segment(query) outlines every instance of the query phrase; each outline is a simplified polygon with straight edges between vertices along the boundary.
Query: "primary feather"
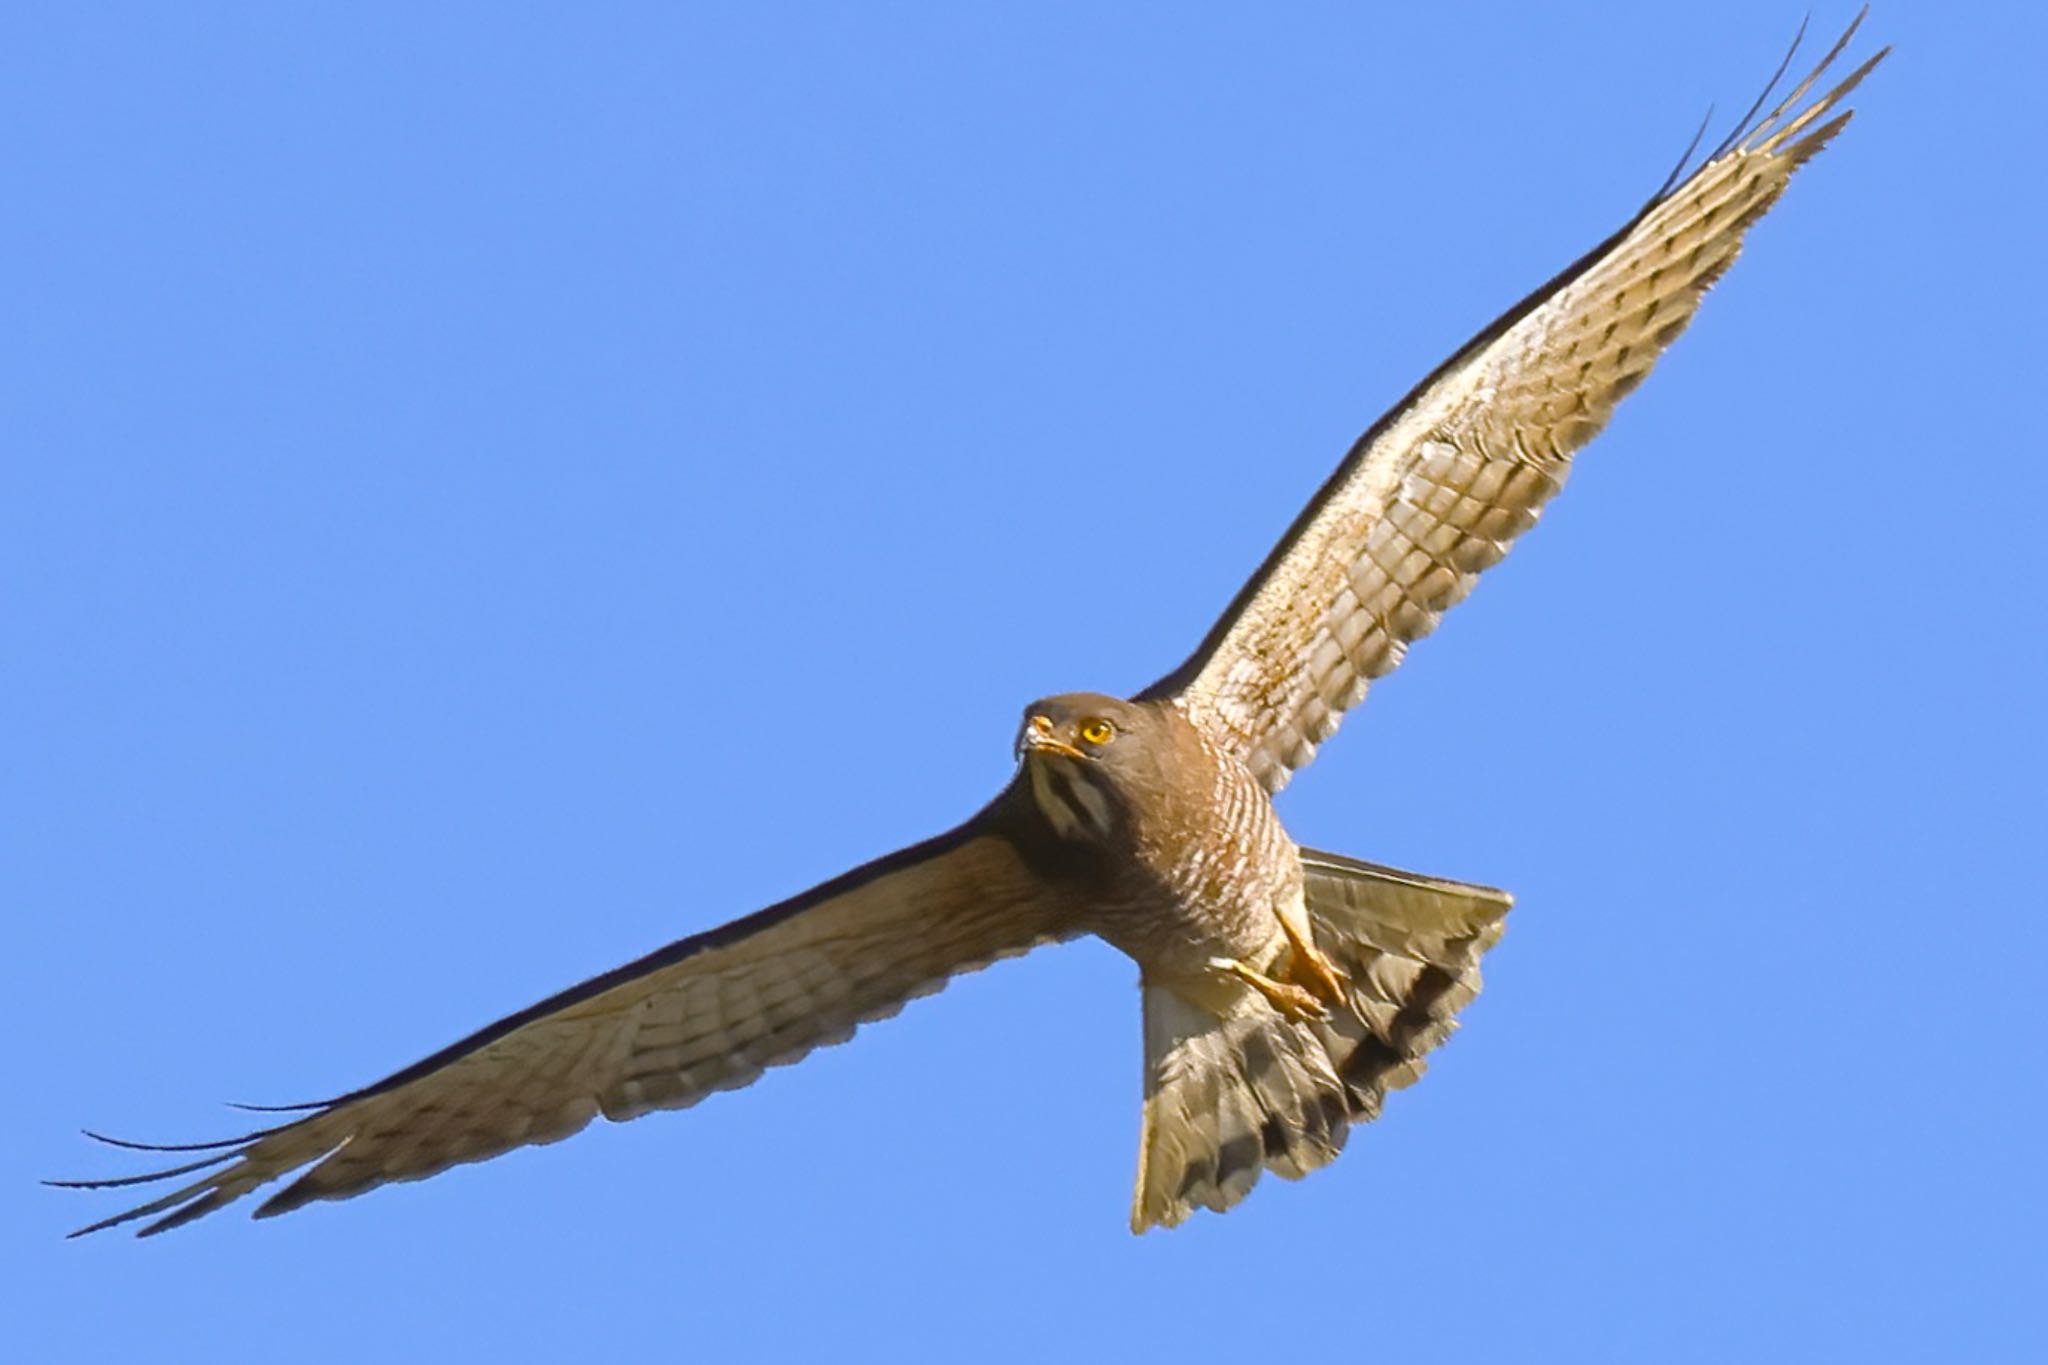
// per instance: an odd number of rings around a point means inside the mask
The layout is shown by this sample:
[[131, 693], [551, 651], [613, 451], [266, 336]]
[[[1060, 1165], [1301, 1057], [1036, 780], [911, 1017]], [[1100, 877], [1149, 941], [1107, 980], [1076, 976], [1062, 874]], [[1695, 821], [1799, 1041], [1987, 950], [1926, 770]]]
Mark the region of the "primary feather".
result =
[[1778, 199], [1794, 172], [1850, 120], [1839, 104], [1890, 49], [1876, 53], [1811, 104], [1799, 105], [1855, 33], [1854, 23], [1815, 69], [1763, 117], [1745, 121], [1714, 156], [1653, 198], [1627, 225], [1490, 325], [1369, 429], [1189, 660], [1140, 696], [1177, 699], [1195, 721], [1231, 748], [1275, 792], [1307, 762], [1376, 678], [1386, 675], [1535, 520], [1566, 479], [1572, 455], [1598, 432], [1692, 318], [1707, 289], [1735, 260], [1746, 230]]
[[950, 977], [1070, 933], [1072, 913], [1052, 887], [1027, 869], [1013, 843], [981, 827], [987, 813], [960, 829], [876, 861], [782, 904], [676, 944], [545, 1000], [371, 1086], [316, 1107], [308, 1116], [230, 1141], [161, 1150], [230, 1149], [165, 1171], [114, 1180], [51, 1182], [85, 1188], [132, 1186], [214, 1169], [156, 1199], [78, 1230], [78, 1235], [153, 1216], [143, 1234], [161, 1232], [198, 1218], [300, 1168], [310, 1168], [257, 1209], [259, 1218], [289, 1211], [315, 1200], [348, 1198], [387, 1183], [423, 1179], [455, 1165], [569, 1137], [600, 1116], [622, 1122], [655, 1109], [684, 1107], [851, 1036], [857, 1025], [896, 1013], [907, 1000], [939, 989]]
[[[1798, 168], [1849, 119], [1837, 106], [1885, 52], [1802, 106], [1855, 27], [1809, 76], [1761, 119], [1752, 114], [1700, 167], [1670, 183], [1622, 229], [1479, 334], [1368, 431], [1186, 663], [1131, 703], [1080, 693], [1046, 703], [1104, 715], [1064, 738], [1047, 714], [1041, 748], [1085, 766], [1085, 726], [1129, 730], [1098, 766], [1036, 767], [961, 828], [855, 870], [773, 908], [684, 940], [508, 1017], [383, 1080], [272, 1127], [216, 1143], [114, 1146], [207, 1154], [147, 1175], [61, 1183], [99, 1189], [170, 1182], [169, 1192], [81, 1231], [147, 1219], [144, 1234], [179, 1226], [294, 1172], [298, 1177], [257, 1210], [266, 1216], [573, 1134], [599, 1115], [616, 1120], [689, 1104], [840, 1039], [967, 969], [1087, 929], [1133, 955], [1144, 972], [1148, 1095], [1134, 1226], [1177, 1223], [1197, 1207], [1227, 1208], [1267, 1169], [1296, 1178], [1334, 1158], [1350, 1125], [1376, 1117], [1386, 1093], [1412, 1082], [1479, 988], [1478, 959], [1499, 936], [1506, 895], [1297, 849], [1269, 801], [1350, 708], [1531, 524], [1565, 479], [1571, 458], [1650, 369]], [[1260, 975], [1316, 960], [1307, 943], [1330, 959], [1321, 1014], [1279, 1008], [1291, 986]]]

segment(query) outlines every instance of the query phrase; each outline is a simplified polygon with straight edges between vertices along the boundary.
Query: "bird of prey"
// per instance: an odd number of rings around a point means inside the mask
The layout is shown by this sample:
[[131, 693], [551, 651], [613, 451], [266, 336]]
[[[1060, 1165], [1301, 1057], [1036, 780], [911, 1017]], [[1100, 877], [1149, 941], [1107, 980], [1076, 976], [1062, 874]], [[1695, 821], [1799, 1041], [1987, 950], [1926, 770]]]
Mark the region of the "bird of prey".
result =
[[1795, 171], [1850, 120], [1840, 102], [1886, 53], [1882, 50], [1815, 99], [1808, 96], [1854, 35], [1854, 26], [1782, 101], [1765, 110], [1792, 57], [1727, 140], [1689, 171], [1694, 151], [1626, 225], [1478, 333], [1364, 433], [1184, 664], [1129, 699], [1075, 692], [1030, 703], [1015, 738], [1016, 773], [1001, 793], [959, 827], [859, 867], [784, 902], [665, 947], [496, 1022], [396, 1073], [256, 1132], [210, 1144], [118, 1146], [197, 1154], [165, 1171], [64, 1184], [96, 1188], [178, 1180], [170, 1192], [79, 1231], [146, 1219], [143, 1235], [186, 1224], [296, 1170], [298, 1177], [255, 1210], [261, 1218], [572, 1135], [600, 1115], [614, 1121], [692, 1104], [848, 1036], [961, 973], [1047, 943], [1093, 932], [1134, 959], [1141, 975], [1145, 1088], [1133, 1231], [1236, 1204], [1265, 1170], [1296, 1179], [1334, 1159], [1351, 1126], [1377, 1117], [1388, 1092], [1411, 1084], [1480, 986], [1479, 959], [1501, 935], [1508, 894], [1298, 847], [1270, 800], [1363, 697], [1538, 517], [1584, 446], [1676, 337]]

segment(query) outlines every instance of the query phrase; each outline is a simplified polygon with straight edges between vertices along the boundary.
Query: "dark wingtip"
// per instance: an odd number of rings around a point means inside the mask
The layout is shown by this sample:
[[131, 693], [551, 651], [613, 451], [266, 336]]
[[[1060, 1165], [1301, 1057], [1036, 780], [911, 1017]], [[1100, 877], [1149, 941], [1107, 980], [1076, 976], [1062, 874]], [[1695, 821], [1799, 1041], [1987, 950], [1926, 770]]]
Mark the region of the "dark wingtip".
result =
[[80, 1180], [58, 1179], [43, 1180], [42, 1184], [58, 1188], [91, 1190], [129, 1187], [157, 1182], [217, 1166], [235, 1159], [240, 1153], [230, 1151], [159, 1171], [130, 1176]]
[[[1741, 142], [1757, 125], [1758, 116], [1789, 71], [1803, 44], [1813, 15], [1809, 11], [1801, 20], [1791, 43], [1773, 74], [1752, 105], [1736, 123], [1722, 143], [1718, 144], [1707, 160], [1711, 162], [1720, 158]], [[1852, 23], [1850, 33], [1855, 31]]]
[[1712, 121], [1716, 107], [1710, 103], [1702, 120], [1687, 146], [1667, 176], [1650, 198], [1649, 204], [1654, 205], [1663, 200], [1683, 179], [1694, 154], [1698, 149]]
[[183, 1152], [212, 1151], [244, 1145], [276, 1132], [278, 1128], [267, 1128], [236, 1137], [210, 1141], [174, 1144], [153, 1143], [119, 1138], [88, 1129], [80, 1129], [82, 1134], [92, 1140], [110, 1146], [127, 1150], [159, 1152]]
[[235, 1102], [225, 1102], [227, 1107], [245, 1112], [264, 1113], [290, 1113], [315, 1111], [333, 1107], [340, 1100], [330, 1099], [317, 1102], [275, 1105], [264, 1105]]
[[181, 1227], [231, 1202], [231, 1197], [217, 1189], [138, 1229], [135, 1234], [138, 1239], [152, 1237]]
[[157, 1201], [115, 1214], [77, 1229], [67, 1234], [65, 1240], [74, 1240], [121, 1225], [159, 1211], [178, 1202], [179, 1196], [173, 1195]]

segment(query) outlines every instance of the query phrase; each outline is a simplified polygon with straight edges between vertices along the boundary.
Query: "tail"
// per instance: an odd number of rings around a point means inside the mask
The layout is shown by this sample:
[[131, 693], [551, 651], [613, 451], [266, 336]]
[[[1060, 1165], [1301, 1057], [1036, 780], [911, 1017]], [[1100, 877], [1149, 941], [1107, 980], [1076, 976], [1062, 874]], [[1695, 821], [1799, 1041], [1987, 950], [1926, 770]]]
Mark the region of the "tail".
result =
[[1499, 939], [1512, 898], [1499, 890], [1431, 878], [1304, 849], [1305, 896], [1316, 946], [1349, 976], [1348, 999], [1325, 1019], [1298, 1023], [1277, 1011], [1260, 993], [1225, 979], [1188, 988], [1147, 983], [1143, 990], [1147, 1088], [1132, 1230], [1180, 1223], [1199, 1205], [1221, 1212], [1243, 1198], [1265, 1168], [1293, 1180], [1333, 1160], [1353, 1123], [1376, 1118], [1387, 1092], [1411, 1084], [1424, 1071], [1424, 1055], [1456, 1028], [1454, 1015], [1480, 991], [1479, 957]]

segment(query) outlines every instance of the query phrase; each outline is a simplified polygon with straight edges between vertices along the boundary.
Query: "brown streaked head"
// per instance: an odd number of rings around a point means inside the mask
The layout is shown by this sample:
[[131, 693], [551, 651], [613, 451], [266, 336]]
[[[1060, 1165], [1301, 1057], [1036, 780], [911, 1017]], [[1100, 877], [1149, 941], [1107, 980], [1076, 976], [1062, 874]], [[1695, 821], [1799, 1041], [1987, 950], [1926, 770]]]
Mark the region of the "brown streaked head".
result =
[[1072, 693], [1042, 699], [1026, 707], [1015, 748], [1037, 807], [1059, 837], [1108, 843], [1124, 823], [1133, 791], [1134, 761], [1143, 758], [1157, 724], [1149, 706], [1100, 694]]

